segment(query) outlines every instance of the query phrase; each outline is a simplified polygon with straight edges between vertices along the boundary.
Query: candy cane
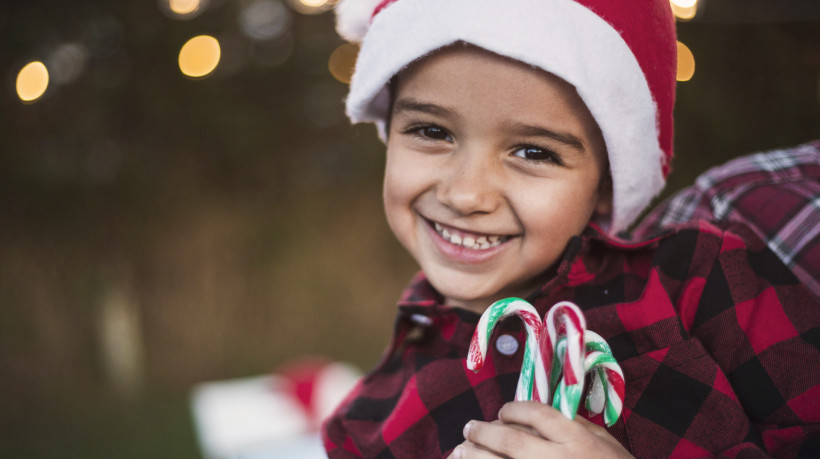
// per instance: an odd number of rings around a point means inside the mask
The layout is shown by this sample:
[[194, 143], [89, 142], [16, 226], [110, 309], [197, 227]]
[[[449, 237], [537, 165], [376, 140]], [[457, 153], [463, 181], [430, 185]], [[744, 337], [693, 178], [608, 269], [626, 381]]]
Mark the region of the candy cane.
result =
[[[533, 400], [533, 391], [534, 376], [537, 367], [541, 367], [538, 346], [543, 325], [539, 315], [530, 303], [519, 298], [507, 298], [494, 303], [482, 314], [472, 339], [467, 359], [467, 368], [477, 372], [483, 367], [487, 352], [487, 346], [493, 329], [500, 320], [511, 315], [516, 315], [524, 322], [527, 333], [527, 340], [522, 365], [515, 396], [515, 401]], [[536, 399], [538, 399], [538, 391], [536, 390]]]
[[585, 338], [586, 357], [584, 362], [585, 372], [592, 372], [590, 391], [586, 399], [585, 405], [588, 411], [594, 414], [603, 413], [604, 420], [607, 426], [611, 426], [616, 422], [622, 411], [625, 391], [625, 384], [623, 374], [613, 355], [609, 346], [604, 339], [594, 332], [587, 331]]
[[477, 372], [482, 368], [486, 359], [487, 347], [493, 329], [500, 320], [511, 315], [516, 315], [524, 322], [527, 333], [527, 342], [515, 397], [516, 401], [535, 400], [550, 404], [570, 419], [574, 419], [583, 392], [585, 375], [591, 373], [591, 388], [584, 404], [590, 413], [603, 415], [606, 424], [611, 427], [620, 416], [623, 406], [625, 387], [623, 374], [605, 340], [596, 333], [587, 330], [584, 315], [575, 304], [566, 301], [558, 303], [551, 308], [542, 324], [536, 310], [527, 302], [519, 298], [508, 298], [494, 303], [482, 315], [473, 336], [467, 360], [467, 368]]
[[542, 357], [546, 354], [548, 346], [553, 349], [551, 362], [544, 361], [544, 366], [549, 365], [550, 369], [549, 382], [549, 393], [552, 397], [552, 406], [560, 410], [568, 419], [574, 419], [582, 394], [584, 383], [584, 358], [585, 354], [584, 339], [584, 333], [586, 326], [583, 314], [577, 306], [570, 302], [564, 301], [553, 306], [548, 313], [545, 322], [547, 330], [546, 337], [547, 343], [542, 342], [540, 346]]

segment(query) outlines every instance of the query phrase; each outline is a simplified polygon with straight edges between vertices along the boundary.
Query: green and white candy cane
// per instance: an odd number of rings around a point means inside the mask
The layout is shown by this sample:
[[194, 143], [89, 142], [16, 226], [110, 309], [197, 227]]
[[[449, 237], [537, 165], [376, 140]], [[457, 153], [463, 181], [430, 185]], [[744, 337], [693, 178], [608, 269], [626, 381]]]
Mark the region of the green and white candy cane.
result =
[[590, 373], [590, 391], [584, 404], [591, 414], [602, 414], [607, 427], [613, 425], [622, 413], [625, 386], [623, 374], [605, 340], [597, 334], [586, 329], [586, 321], [580, 309], [572, 302], [560, 302], [553, 306], [542, 324], [537, 312], [530, 303], [519, 298], [508, 298], [493, 303], [480, 318], [472, 339], [467, 360], [467, 368], [477, 372], [485, 365], [488, 344], [495, 326], [506, 317], [516, 315], [524, 322], [527, 333], [527, 341], [515, 396], [516, 401], [536, 400], [549, 404], [558, 409], [569, 419], [574, 419], [582, 394], [586, 374]]
[[597, 334], [587, 330], [585, 337], [586, 356], [584, 362], [585, 373], [591, 373], [591, 384], [589, 393], [586, 399], [585, 406], [590, 413], [597, 414], [603, 413], [604, 421], [608, 427], [614, 425], [622, 411], [625, 392], [625, 382], [622, 370], [615, 359], [608, 344], [604, 339]]
[[534, 373], [537, 367], [542, 367], [538, 353], [538, 345], [543, 325], [539, 315], [530, 303], [522, 299], [512, 297], [495, 302], [482, 314], [473, 336], [467, 358], [467, 368], [476, 372], [482, 368], [486, 359], [487, 351], [487, 346], [495, 326], [503, 319], [512, 315], [518, 316], [524, 323], [527, 334], [527, 338], [522, 365], [515, 396], [515, 400], [520, 401], [533, 400]]

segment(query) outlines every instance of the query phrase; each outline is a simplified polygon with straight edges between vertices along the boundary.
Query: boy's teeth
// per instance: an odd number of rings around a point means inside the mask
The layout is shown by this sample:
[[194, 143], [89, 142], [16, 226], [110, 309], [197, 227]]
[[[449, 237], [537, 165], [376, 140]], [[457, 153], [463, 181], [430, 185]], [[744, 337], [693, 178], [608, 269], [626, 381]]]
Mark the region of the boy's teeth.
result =
[[453, 244], [458, 245], [475, 250], [484, 250], [496, 246], [505, 241], [504, 236], [474, 236], [452, 233], [442, 226], [441, 224], [434, 222], [434, 227], [437, 233], [443, 238]]

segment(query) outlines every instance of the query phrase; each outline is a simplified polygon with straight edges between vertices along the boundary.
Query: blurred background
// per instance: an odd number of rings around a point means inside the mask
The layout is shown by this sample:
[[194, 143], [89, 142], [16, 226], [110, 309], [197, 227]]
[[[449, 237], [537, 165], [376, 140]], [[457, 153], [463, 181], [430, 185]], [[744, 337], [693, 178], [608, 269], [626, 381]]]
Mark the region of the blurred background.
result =
[[[380, 189], [383, 149], [371, 126], [349, 126], [341, 106], [356, 50], [334, 35], [331, 0], [33, 0], [0, 3], [0, 370], [0, 457], [199, 457], [190, 407], [190, 389], [199, 382], [267, 374], [297, 356], [319, 355], [367, 369], [374, 364], [389, 339], [397, 296], [416, 268], [391, 235], [382, 215]], [[676, 156], [667, 194], [690, 183], [699, 172], [739, 155], [820, 138], [820, 3], [814, 0], [673, 0], [681, 43], [676, 128]]]

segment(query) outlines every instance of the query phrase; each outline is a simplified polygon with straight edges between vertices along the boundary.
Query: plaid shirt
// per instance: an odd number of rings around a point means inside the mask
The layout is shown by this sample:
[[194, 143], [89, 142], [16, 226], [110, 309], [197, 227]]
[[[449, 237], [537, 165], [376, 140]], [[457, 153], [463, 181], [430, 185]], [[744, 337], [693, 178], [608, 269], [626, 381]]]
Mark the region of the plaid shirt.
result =
[[652, 211], [633, 232], [637, 237], [649, 235], [673, 225], [703, 219], [718, 223], [731, 221], [743, 223], [756, 233], [814, 294], [820, 297], [820, 141], [815, 141], [793, 148], [760, 153], [734, 160], [706, 172], [697, 179], [694, 185], [677, 193]]
[[[626, 376], [626, 390], [623, 417], [608, 431], [638, 457], [723, 455], [731, 457], [763, 457], [767, 454], [820, 457], [820, 308], [816, 300], [764, 244], [741, 226], [738, 233], [725, 232], [703, 221], [694, 227], [673, 229], [655, 239], [634, 244], [608, 238], [591, 227], [582, 237], [572, 238], [554, 278], [528, 298], [542, 315], [554, 302], [572, 300], [584, 310], [589, 328], [607, 339]], [[364, 378], [323, 426], [323, 437], [329, 457], [444, 457], [462, 441], [462, 428], [470, 419], [495, 420], [502, 405], [513, 399], [523, 352], [521, 347], [510, 356], [498, 351], [496, 341], [500, 335], [512, 335], [520, 345], [525, 339], [519, 319], [511, 318], [501, 323], [493, 334], [486, 366], [476, 374], [466, 369], [465, 358], [479, 315], [443, 305], [441, 296], [419, 274], [401, 298], [394, 338], [378, 366]]]

